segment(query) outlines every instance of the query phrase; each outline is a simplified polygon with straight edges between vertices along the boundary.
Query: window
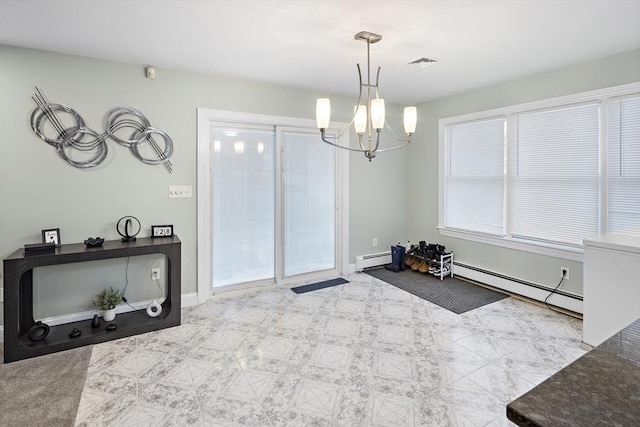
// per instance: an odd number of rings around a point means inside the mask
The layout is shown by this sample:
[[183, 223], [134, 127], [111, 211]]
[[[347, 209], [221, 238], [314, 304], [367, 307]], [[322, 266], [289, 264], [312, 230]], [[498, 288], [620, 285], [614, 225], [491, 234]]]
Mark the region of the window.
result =
[[504, 150], [504, 140], [505, 122], [504, 118], [498, 118], [451, 125], [448, 129], [446, 149], [448, 162], [446, 176], [445, 223], [446, 227], [498, 235], [503, 235]]
[[515, 114], [511, 123], [513, 135], [508, 139], [507, 145], [509, 156], [508, 169], [508, 216], [510, 221], [507, 233], [518, 238], [569, 245], [580, 246], [584, 237], [598, 234], [598, 218], [599, 130], [598, 121], [599, 103], [594, 102], [584, 105], [570, 105], [545, 110]]
[[640, 96], [611, 100], [608, 104], [608, 183], [607, 191], [608, 203], [608, 231], [617, 232], [639, 227], [640, 209]]
[[440, 232], [445, 235], [579, 260], [583, 239], [608, 231], [640, 230], [640, 95], [640, 83], [440, 120], [441, 167], [440, 188]]

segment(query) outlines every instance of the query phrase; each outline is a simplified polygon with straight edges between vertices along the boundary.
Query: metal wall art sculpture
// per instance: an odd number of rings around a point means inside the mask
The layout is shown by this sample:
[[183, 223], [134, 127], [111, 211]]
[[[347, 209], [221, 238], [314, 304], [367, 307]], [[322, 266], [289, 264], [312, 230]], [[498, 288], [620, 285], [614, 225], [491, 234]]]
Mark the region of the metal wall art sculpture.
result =
[[[64, 161], [77, 168], [92, 168], [102, 163], [107, 156], [108, 148], [106, 141], [108, 137], [130, 149], [134, 156], [144, 163], [150, 165], [163, 164], [168, 171], [172, 173], [172, 165], [169, 159], [173, 152], [173, 143], [170, 137], [163, 131], [151, 126], [150, 122], [139, 110], [129, 107], [116, 107], [108, 111], [105, 120], [105, 132], [99, 134], [87, 126], [83, 118], [73, 109], [63, 104], [49, 102], [40, 89], [36, 87], [36, 93], [32, 98], [37, 106], [33, 111], [30, 118], [31, 127], [35, 134], [47, 143], [55, 148], [57, 153]], [[146, 143], [157, 158], [150, 158], [142, 153]], [[152, 136], [157, 134], [164, 142], [164, 150]]]

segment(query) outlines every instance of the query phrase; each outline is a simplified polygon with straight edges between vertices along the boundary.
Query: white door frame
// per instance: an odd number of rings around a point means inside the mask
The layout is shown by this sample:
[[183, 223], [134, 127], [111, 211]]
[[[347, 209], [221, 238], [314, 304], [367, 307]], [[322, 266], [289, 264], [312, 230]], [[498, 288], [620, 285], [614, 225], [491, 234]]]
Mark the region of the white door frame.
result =
[[[210, 125], [214, 122], [228, 122], [232, 124], [254, 124], [276, 126], [307, 128], [316, 128], [315, 120], [257, 114], [198, 108], [197, 113], [197, 190], [196, 194], [197, 212], [197, 285], [198, 304], [205, 302], [211, 294], [212, 273], [211, 246], [212, 231], [211, 222], [212, 210], [210, 205], [212, 190], [211, 181], [212, 159], [211, 153], [213, 149], [209, 131]], [[349, 265], [348, 259], [349, 249], [349, 151], [336, 149], [337, 167], [339, 173], [337, 178], [336, 207], [338, 213], [336, 226], [341, 228], [337, 234], [341, 240], [337, 242], [336, 263], [336, 269], [340, 274], [344, 274]], [[341, 143], [348, 146], [348, 133], [344, 134]], [[347, 125], [343, 123], [334, 123], [332, 127], [339, 128]]]

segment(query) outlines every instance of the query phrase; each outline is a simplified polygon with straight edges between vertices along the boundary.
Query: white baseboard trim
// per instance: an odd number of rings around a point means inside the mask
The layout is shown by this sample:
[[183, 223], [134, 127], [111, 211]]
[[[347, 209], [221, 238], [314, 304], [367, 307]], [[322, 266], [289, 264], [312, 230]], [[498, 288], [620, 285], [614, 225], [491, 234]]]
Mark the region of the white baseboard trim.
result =
[[197, 292], [194, 292], [186, 294], [182, 294], [181, 302], [181, 306], [184, 308], [185, 307], [189, 307], [194, 306], [199, 304], [198, 300], [198, 296]]
[[[101, 315], [101, 310], [93, 310], [82, 312], [59, 316], [50, 317], [39, 320], [48, 325], [53, 326], [79, 321], [92, 319], [95, 314]], [[136, 310], [145, 309], [151, 300], [134, 303], [131, 308], [130, 306], [125, 304], [121, 305], [116, 308], [116, 313], [124, 313]], [[194, 293], [183, 294], [181, 300], [181, 307], [187, 307], [198, 305], [197, 293], [193, 292]], [[0, 326], [0, 343], [4, 343], [4, 326]], [[164, 298], [159, 301], [164, 302]]]
[[356, 272], [356, 267], [355, 263], [351, 263], [346, 266], [344, 273], [345, 275], [347, 274], [351, 274]]
[[[516, 279], [512, 279], [486, 271], [480, 271], [460, 265], [454, 263], [454, 276], [459, 276], [515, 294], [535, 300], [543, 303], [552, 289], [540, 289], [539, 285], [522, 283]], [[555, 293], [546, 301], [551, 305], [569, 310], [576, 313], [583, 314], [583, 301], [579, 296], [573, 297]]]

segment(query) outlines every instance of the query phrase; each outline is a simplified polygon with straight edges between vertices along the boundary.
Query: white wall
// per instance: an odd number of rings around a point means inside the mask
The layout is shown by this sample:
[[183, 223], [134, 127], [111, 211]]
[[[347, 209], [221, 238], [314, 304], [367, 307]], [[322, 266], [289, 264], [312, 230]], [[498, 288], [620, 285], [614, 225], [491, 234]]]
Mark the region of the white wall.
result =
[[[168, 185], [192, 185], [196, 191], [196, 108], [204, 108], [313, 119], [315, 115], [315, 98], [330, 95], [224, 77], [157, 69], [155, 80], [145, 79], [143, 67], [0, 45], [0, 255], [4, 258], [26, 244], [40, 242], [42, 229], [60, 227], [62, 244], [82, 242], [89, 236], [118, 239], [114, 224], [122, 216], [135, 215], [143, 225], [141, 236], [149, 236], [151, 224], [173, 224], [175, 232], [182, 241], [182, 291], [186, 293], [196, 292], [196, 199], [168, 199]], [[29, 116], [35, 105], [31, 99], [35, 86], [42, 88], [50, 101], [69, 105], [82, 115], [90, 127], [99, 132], [104, 131], [104, 118], [107, 111], [116, 106], [132, 106], [142, 111], [154, 126], [168, 133], [174, 141], [175, 149], [172, 160], [174, 171], [171, 175], [161, 166], [147, 166], [135, 159], [126, 148], [109, 141], [109, 157], [102, 166], [89, 170], [80, 170], [70, 166], [57, 157], [54, 150], [34, 135], [29, 126]], [[392, 178], [408, 157], [406, 151], [378, 157], [371, 164], [361, 155], [351, 154], [351, 186], [350, 259], [359, 254], [372, 252], [371, 237], [377, 237], [382, 248], [406, 237], [406, 191], [398, 189]], [[124, 263], [112, 265], [112, 273], [86, 279], [86, 283], [69, 284], [64, 273], [41, 273], [38, 277], [47, 276], [47, 287], [56, 284], [57, 291], [46, 293], [47, 314], [64, 314], [70, 307], [65, 295], [76, 290], [90, 295], [123, 279]], [[355, 98], [332, 96], [333, 119], [349, 122]], [[133, 257], [131, 268], [134, 275], [144, 278], [151, 263], [137, 263]], [[399, 116], [399, 106], [388, 106], [392, 121]], [[149, 296], [155, 298], [153, 286], [148, 286]], [[357, 81], [354, 77], [354, 97], [357, 96]], [[86, 309], [92, 309], [88, 300]]]
[[582, 263], [458, 239], [442, 237], [437, 230], [438, 214], [438, 121], [442, 118], [480, 111], [629, 83], [640, 81], [640, 50], [634, 50], [595, 61], [542, 73], [428, 102], [419, 106], [419, 138], [427, 143], [413, 145], [410, 150], [409, 165], [408, 228], [411, 238], [443, 243], [455, 253], [456, 260], [476, 267], [538, 284], [555, 287], [559, 280], [560, 266], [570, 267], [570, 280], [564, 282], [562, 289], [582, 296]]

